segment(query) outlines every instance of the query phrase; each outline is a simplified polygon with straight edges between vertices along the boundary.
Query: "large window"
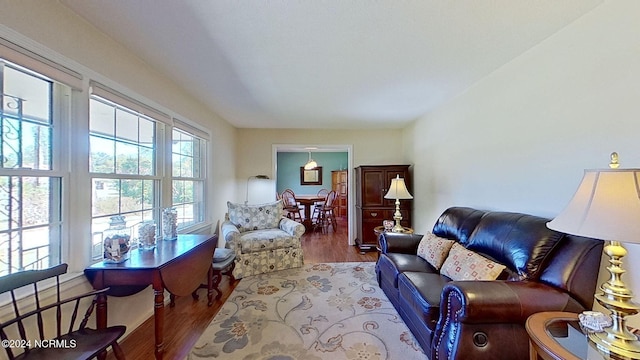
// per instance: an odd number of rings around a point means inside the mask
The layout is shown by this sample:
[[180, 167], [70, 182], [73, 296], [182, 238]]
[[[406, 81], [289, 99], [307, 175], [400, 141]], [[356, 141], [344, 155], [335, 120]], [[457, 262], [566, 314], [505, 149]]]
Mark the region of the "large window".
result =
[[206, 152], [206, 141], [181, 129], [174, 128], [172, 135], [172, 206], [177, 210], [178, 216], [178, 229], [204, 222], [204, 193], [205, 175], [204, 155]]
[[115, 225], [120, 226], [124, 216], [124, 225], [133, 239], [137, 228], [142, 222], [157, 221], [160, 203], [159, 198], [160, 180], [156, 166], [158, 141], [157, 136], [159, 123], [142, 114], [92, 94], [90, 101], [90, 157], [89, 162], [92, 184], [92, 255], [94, 259], [102, 258], [102, 243], [104, 231]]
[[1, 92], [0, 117], [0, 276], [23, 270], [44, 268], [59, 264], [61, 260], [61, 239], [62, 219], [61, 200], [62, 176], [58, 165], [60, 159], [54, 159], [54, 153], [60, 155], [64, 151], [54, 151], [57, 135], [54, 129], [54, 114], [62, 112], [66, 102], [57, 99], [63, 98], [62, 94], [70, 91], [65, 86], [55, 83], [44, 76], [0, 60], [0, 88]]
[[172, 207], [178, 211], [178, 231], [187, 232], [204, 223], [208, 134], [157, 109], [158, 105], [150, 106], [91, 79], [88, 88], [84, 75], [0, 38], [0, 166], [0, 276], [25, 270], [47, 268], [67, 261], [75, 272], [103, 257], [104, 232], [118, 227], [118, 232], [128, 232], [133, 242], [141, 225], [150, 222], [160, 225], [161, 208]]

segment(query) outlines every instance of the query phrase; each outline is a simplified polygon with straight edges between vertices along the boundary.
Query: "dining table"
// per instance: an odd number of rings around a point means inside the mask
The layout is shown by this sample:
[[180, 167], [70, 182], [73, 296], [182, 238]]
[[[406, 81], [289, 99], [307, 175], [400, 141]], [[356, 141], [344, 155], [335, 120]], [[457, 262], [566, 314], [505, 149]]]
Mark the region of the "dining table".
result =
[[314, 204], [321, 202], [325, 200], [325, 196], [319, 195], [296, 195], [295, 198], [298, 203], [304, 207], [304, 214], [303, 225], [305, 226], [306, 232], [311, 232], [313, 225], [312, 220], [311, 209]]

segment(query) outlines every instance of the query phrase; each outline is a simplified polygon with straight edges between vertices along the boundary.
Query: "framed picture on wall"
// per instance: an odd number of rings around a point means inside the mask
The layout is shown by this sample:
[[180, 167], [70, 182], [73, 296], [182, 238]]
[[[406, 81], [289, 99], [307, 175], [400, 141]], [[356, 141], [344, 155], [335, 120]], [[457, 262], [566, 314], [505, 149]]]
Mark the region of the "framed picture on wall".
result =
[[305, 170], [303, 166], [300, 169], [300, 185], [322, 185], [322, 168], [323, 167], [319, 166], [313, 169]]

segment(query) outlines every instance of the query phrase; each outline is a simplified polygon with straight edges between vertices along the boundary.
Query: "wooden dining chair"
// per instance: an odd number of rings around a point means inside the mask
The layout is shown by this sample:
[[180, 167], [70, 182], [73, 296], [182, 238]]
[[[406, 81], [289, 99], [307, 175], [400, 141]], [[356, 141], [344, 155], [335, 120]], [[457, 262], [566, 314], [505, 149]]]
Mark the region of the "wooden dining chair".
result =
[[295, 198], [295, 193], [290, 189], [285, 189], [281, 195], [284, 207], [285, 212], [287, 217], [295, 221], [302, 222], [303, 220], [300, 208], [296, 199]]
[[[13, 317], [0, 322], [0, 336], [3, 341], [10, 345], [14, 342], [17, 346], [3, 346], [8, 359], [90, 359], [106, 353], [107, 348], [111, 345], [115, 359], [124, 360], [125, 356], [117, 341], [127, 331], [125, 326], [113, 326], [102, 329], [92, 329], [87, 327], [87, 323], [97, 303], [97, 296], [106, 292], [108, 288], [74, 296], [61, 301], [60, 276], [67, 272], [67, 264], [61, 264], [48, 269], [38, 270], [28, 270], [6, 275], [0, 278], [0, 294], [9, 293], [12, 303]], [[83, 316], [79, 311], [80, 305], [87, 302], [88, 298], [92, 298]], [[52, 278], [55, 278], [53, 293], [49, 295], [49, 290], [43, 289], [50, 284]], [[29, 293], [27, 296], [19, 298], [17, 294]]]
[[326, 200], [326, 196], [328, 195], [329, 191], [328, 189], [321, 189], [317, 192], [317, 196], [322, 197], [324, 198], [320, 201], [318, 201], [314, 202], [313, 206], [314, 206], [311, 218], [312, 223], [314, 223], [319, 219], [320, 213], [324, 204]]
[[321, 226], [323, 234], [328, 232], [328, 227], [332, 226], [334, 232], [337, 231], [337, 223], [334, 212], [336, 201], [337, 193], [332, 190], [327, 195], [320, 211], [317, 219], [314, 225], [314, 229]]

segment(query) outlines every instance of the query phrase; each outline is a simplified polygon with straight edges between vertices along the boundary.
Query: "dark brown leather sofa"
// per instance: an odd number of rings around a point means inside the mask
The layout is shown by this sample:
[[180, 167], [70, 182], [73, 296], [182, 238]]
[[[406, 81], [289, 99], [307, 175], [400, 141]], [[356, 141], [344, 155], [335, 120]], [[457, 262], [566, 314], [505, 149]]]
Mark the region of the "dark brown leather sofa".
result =
[[545, 311], [561, 311], [580, 312], [591, 308], [600, 264], [603, 241], [554, 232], [546, 227], [547, 219], [519, 213], [491, 212], [461, 207], [446, 209], [437, 221], [432, 232], [438, 236], [455, 240], [469, 249], [508, 267], [496, 281], [454, 281], [439, 273], [426, 261], [415, 254], [422, 235], [402, 236], [388, 232], [380, 236], [381, 255], [376, 265], [378, 283], [396, 308], [430, 359], [528, 359], [528, 338], [524, 324], [530, 314]]

